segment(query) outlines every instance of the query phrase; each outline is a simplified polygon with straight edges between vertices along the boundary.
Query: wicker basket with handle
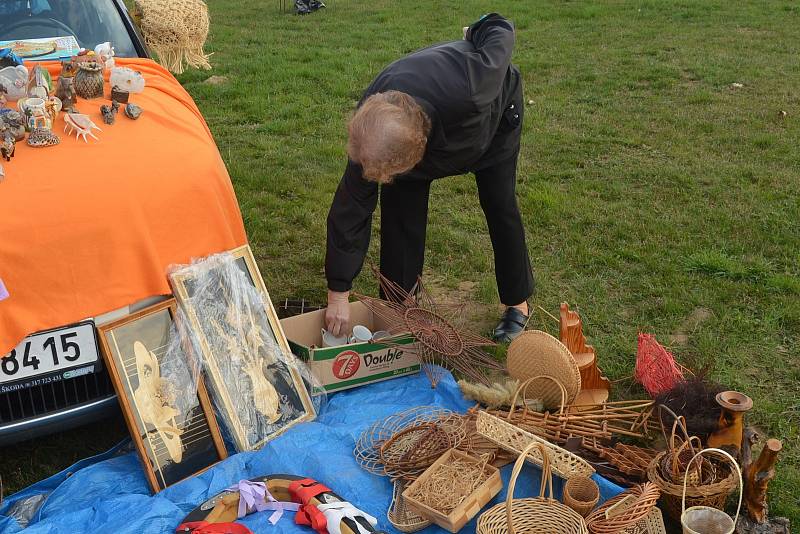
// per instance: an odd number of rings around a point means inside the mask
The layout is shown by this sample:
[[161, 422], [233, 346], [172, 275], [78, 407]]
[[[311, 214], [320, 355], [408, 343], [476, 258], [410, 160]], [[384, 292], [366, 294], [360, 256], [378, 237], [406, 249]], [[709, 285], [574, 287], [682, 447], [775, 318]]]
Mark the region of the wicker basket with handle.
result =
[[[476, 428], [479, 433], [502, 448], [519, 455], [531, 443], [541, 444], [549, 453], [549, 458], [552, 472], [564, 479], [568, 479], [574, 476], [591, 476], [596, 470], [585, 460], [576, 455], [506, 421], [484, 411], [479, 411], [476, 420]], [[542, 465], [542, 457], [538, 450], [533, 450], [531, 454], [524, 455], [530, 461], [538, 466]]]
[[[550, 466], [550, 451], [540, 442], [531, 442], [523, 449], [514, 466], [508, 487], [506, 501], [492, 507], [479, 517], [476, 530], [477, 534], [515, 534], [520, 533], [567, 534], [588, 534], [585, 521], [578, 513], [553, 498], [552, 477]], [[542, 468], [540, 492], [539, 497], [517, 499], [513, 498], [515, 486], [526, 459], [535, 450], [542, 459]], [[547, 488], [549, 495], [544, 496]]]
[[587, 525], [590, 533], [595, 534], [666, 534], [661, 512], [656, 505], [660, 493], [657, 487], [651, 483], [646, 483], [631, 488], [607, 501], [587, 517]]
[[[660, 489], [663, 507], [668, 516], [679, 522], [682, 513], [681, 500], [684, 478], [687, 482], [686, 501], [688, 506], [706, 506], [714, 508], [722, 508], [737, 484], [736, 475], [729, 465], [716, 459], [692, 456], [680, 458], [687, 448], [695, 455], [692, 444], [695, 440], [689, 436], [682, 418], [664, 406], [660, 406], [674, 417], [673, 431], [669, 438], [670, 450], [658, 454], [647, 468], [647, 478]], [[675, 445], [675, 433], [678, 426], [683, 431], [685, 438], [679, 446]], [[681, 451], [681, 445], [686, 447]], [[678, 470], [686, 470], [685, 473]]]

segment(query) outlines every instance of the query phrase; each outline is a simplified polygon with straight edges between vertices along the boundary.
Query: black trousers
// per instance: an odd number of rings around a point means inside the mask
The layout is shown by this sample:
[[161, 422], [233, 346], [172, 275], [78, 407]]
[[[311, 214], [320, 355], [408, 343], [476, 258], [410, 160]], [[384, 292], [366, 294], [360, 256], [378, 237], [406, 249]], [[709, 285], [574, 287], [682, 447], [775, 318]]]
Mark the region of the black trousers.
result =
[[[515, 194], [517, 159], [517, 155], [504, 161], [475, 171], [480, 203], [485, 215], [494, 253], [496, 279], [501, 302], [508, 306], [516, 305], [528, 299], [534, 291], [534, 281], [525, 239], [525, 233]], [[393, 184], [381, 186], [381, 236], [380, 267], [382, 274], [410, 292], [423, 270], [430, 181], [399, 181]]]

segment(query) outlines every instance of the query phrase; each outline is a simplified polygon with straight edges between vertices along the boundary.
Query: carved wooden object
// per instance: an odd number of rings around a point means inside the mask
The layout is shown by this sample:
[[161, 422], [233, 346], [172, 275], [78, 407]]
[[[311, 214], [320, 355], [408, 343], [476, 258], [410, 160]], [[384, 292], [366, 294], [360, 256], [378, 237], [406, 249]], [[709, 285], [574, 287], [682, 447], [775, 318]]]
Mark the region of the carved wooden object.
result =
[[776, 439], [768, 439], [757, 460], [753, 462], [751, 446], [757, 441], [757, 434], [751, 429], [747, 429], [742, 445], [744, 480], [744, 498], [746, 511], [751, 519], [758, 523], [764, 523], [768, 518], [767, 493], [769, 483], [775, 476], [775, 467], [778, 453], [782, 448], [782, 442]]
[[582, 331], [582, 323], [578, 313], [570, 310], [568, 303], [562, 302], [560, 309], [560, 341], [570, 350], [578, 365], [581, 376], [581, 391], [575, 403], [580, 404], [601, 403], [607, 399], [611, 386], [610, 382], [597, 367], [595, 350], [592, 346], [586, 344], [586, 339]]
[[708, 447], [725, 448], [732, 450], [734, 456], [739, 456], [739, 449], [743, 439], [744, 423], [744, 414], [753, 407], [753, 401], [747, 395], [734, 391], [723, 391], [716, 395], [716, 401], [722, 407], [717, 430], [708, 437]]

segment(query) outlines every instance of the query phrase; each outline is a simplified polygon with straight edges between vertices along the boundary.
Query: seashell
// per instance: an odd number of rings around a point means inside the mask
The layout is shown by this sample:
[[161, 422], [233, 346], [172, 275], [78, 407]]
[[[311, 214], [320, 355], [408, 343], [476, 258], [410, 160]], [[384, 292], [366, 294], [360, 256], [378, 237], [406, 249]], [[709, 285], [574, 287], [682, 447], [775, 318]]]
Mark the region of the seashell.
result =
[[143, 110], [140, 106], [130, 103], [126, 105], [124, 112], [126, 116], [131, 119], [135, 120], [139, 118], [143, 112]]
[[105, 42], [96, 46], [94, 50], [95, 54], [99, 57], [100, 62], [105, 69], [112, 69], [115, 65], [114, 57], [115, 55], [115, 51], [110, 42]]
[[11, 66], [0, 69], [0, 83], [7, 89], [7, 97], [9, 101], [14, 101], [18, 100], [26, 95], [28, 75], [27, 67], [21, 65]]
[[65, 133], [69, 128], [68, 135], [76, 131], [76, 139], [81, 136], [83, 136], [83, 141], [88, 142], [85, 136], [89, 135], [95, 139], [99, 139], [93, 134], [92, 130], [95, 129], [102, 131], [87, 115], [78, 113], [67, 113], [64, 115], [65, 127]]
[[60, 138], [50, 130], [39, 128], [35, 128], [30, 134], [27, 140], [27, 144], [32, 147], [47, 147], [56, 145], [60, 143]]
[[111, 69], [110, 80], [111, 88], [116, 87], [120, 90], [126, 91], [130, 93], [138, 93], [143, 91], [145, 86], [145, 80], [141, 73], [130, 68], [126, 67], [115, 67]]

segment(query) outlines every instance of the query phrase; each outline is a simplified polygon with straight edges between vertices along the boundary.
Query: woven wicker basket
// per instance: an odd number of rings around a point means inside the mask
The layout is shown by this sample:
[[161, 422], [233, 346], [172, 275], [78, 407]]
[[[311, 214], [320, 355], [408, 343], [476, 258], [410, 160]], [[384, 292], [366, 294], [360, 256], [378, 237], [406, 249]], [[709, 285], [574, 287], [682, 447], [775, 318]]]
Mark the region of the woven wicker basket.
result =
[[[716, 474], [727, 473], [724, 477], [708, 484], [688, 485], [686, 492], [686, 502], [688, 507], [701, 506], [708, 506], [714, 508], [723, 508], [729, 496], [737, 486], [736, 475], [727, 467], [723, 465], [716, 465]], [[656, 456], [648, 467], [647, 473], [649, 481], [655, 484], [662, 493], [662, 502], [665, 512], [674, 520], [679, 521], [682, 513], [681, 504], [681, 496], [683, 492], [683, 485], [668, 480], [661, 474], [660, 463], [667, 453], [663, 452]]]
[[[572, 403], [581, 389], [581, 377], [579, 368], [568, 348], [556, 338], [545, 332], [536, 330], [525, 331], [512, 341], [508, 348], [506, 365], [510, 376], [522, 382], [532, 377], [547, 375], [554, 377], [557, 381], [565, 386], [567, 393], [567, 403]], [[544, 390], [530, 390], [531, 395], [542, 400], [546, 408], [556, 407], [560, 397], [560, 391], [553, 389], [552, 384], [543, 381], [539, 383]]]
[[[552, 477], [549, 460], [550, 452], [542, 443], [534, 442], [526, 446], [514, 465], [508, 487], [506, 501], [492, 507], [479, 517], [476, 530], [477, 534], [514, 534], [518, 533], [567, 534], [588, 534], [585, 521], [578, 513], [553, 498]], [[539, 497], [518, 499], [513, 498], [516, 481], [524, 465], [525, 461], [534, 450], [538, 451], [538, 456], [543, 459], [540, 492]], [[546, 488], [549, 488], [549, 496], [545, 496]]]
[[415, 533], [432, 525], [432, 522], [424, 518], [408, 506], [402, 494], [406, 486], [406, 482], [399, 480], [394, 483], [391, 503], [387, 513], [387, 518], [394, 528], [402, 532], [409, 534]]
[[563, 489], [562, 502], [569, 507], [579, 513], [582, 517], [586, 517], [594, 508], [598, 503], [600, 495], [598, 486], [591, 478], [582, 476], [570, 478], [565, 484]]
[[[574, 476], [591, 476], [596, 470], [586, 461], [578, 456], [506, 421], [484, 411], [479, 411], [477, 416], [476, 427], [479, 433], [502, 448], [518, 455], [532, 443], [538, 443], [544, 446], [548, 452], [552, 471], [561, 478], [568, 479]], [[538, 466], [542, 466], [543, 458], [537, 449], [526, 455], [527, 459]]]
[[665, 528], [661, 512], [656, 505], [660, 492], [654, 484], [646, 483], [631, 488], [607, 501], [587, 517], [587, 525], [590, 533], [595, 534], [666, 534]]
[[702, 534], [709, 533], [732, 534], [736, 526], [741, 508], [743, 495], [743, 483], [741, 471], [735, 459], [728, 453], [723, 450], [715, 448], [708, 448], [699, 452], [690, 460], [689, 465], [706, 453], [715, 453], [730, 463], [737, 476], [739, 495], [737, 510], [734, 519], [727, 515], [721, 507], [697, 506], [686, 508], [686, 495], [688, 476], [684, 477], [684, 483], [682, 499], [682, 511], [680, 520], [684, 534]]

